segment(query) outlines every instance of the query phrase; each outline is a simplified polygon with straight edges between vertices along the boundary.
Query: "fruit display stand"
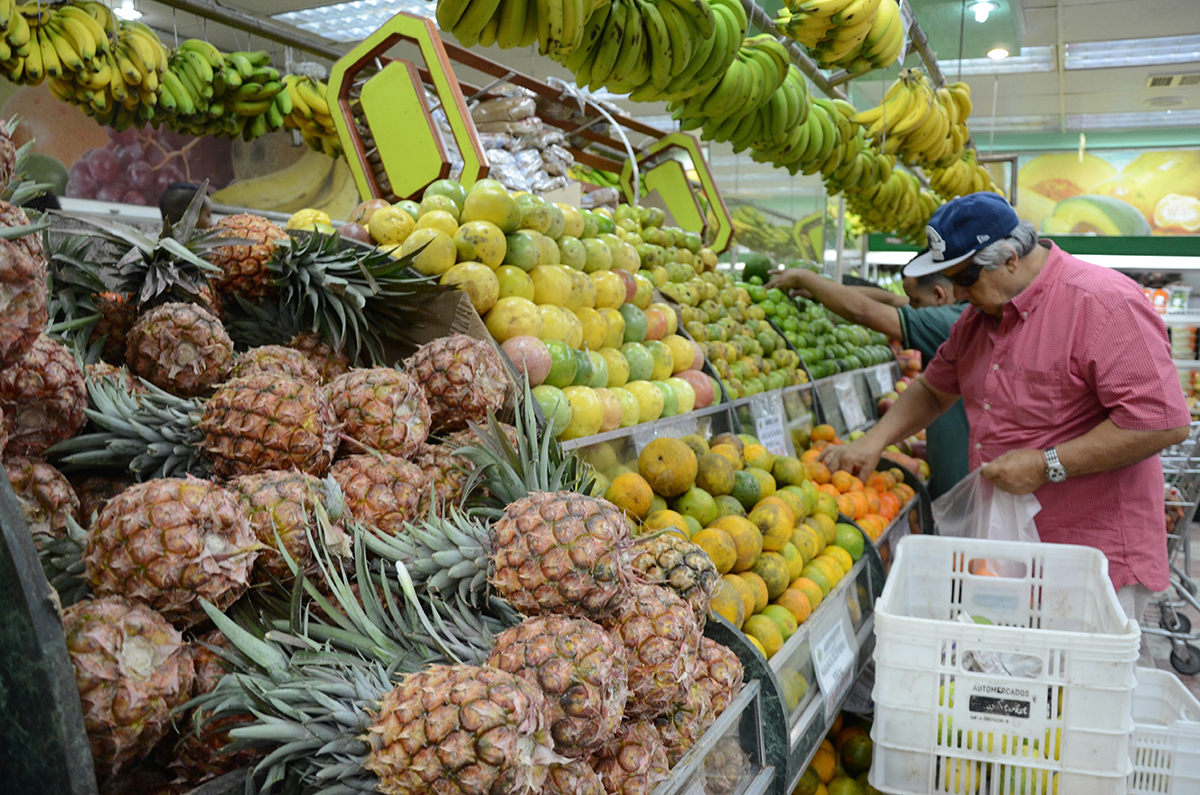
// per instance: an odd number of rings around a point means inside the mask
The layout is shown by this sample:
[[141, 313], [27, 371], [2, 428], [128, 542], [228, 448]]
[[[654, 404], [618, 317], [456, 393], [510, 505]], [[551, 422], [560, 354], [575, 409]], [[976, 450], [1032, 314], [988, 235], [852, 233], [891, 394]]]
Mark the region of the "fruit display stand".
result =
[[619, 461], [635, 461], [642, 448], [652, 439], [662, 437], [680, 438], [692, 434], [699, 434], [706, 438], [725, 433], [738, 433], [738, 428], [729, 403], [717, 405], [674, 416], [577, 439], [566, 440], [561, 443], [565, 451], [573, 450], [586, 460], [604, 445], [611, 446]]
[[817, 395], [821, 421], [832, 426], [839, 437], [858, 431], [863, 431], [878, 419], [875, 403], [869, 391], [865, 371], [856, 370], [825, 377], [814, 382], [813, 387]]

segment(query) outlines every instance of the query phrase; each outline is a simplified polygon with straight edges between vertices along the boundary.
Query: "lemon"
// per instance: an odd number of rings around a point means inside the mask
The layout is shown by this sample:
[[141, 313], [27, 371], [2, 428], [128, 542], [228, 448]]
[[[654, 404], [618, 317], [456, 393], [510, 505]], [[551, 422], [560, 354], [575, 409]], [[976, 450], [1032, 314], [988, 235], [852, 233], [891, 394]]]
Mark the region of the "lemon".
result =
[[[406, 256], [416, 251], [420, 251], [412, 261], [412, 265], [418, 272], [428, 276], [441, 276], [455, 264], [457, 251], [453, 240], [450, 235], [439, 229], [426, 227], [418, 230], [414, 229], [404, 240], [400, 250], [401, 257]], [[388, 210], [386, 208], [376, 213], [377, 215]]]
[[286, 229], [300, 229], [308, 226], [312, 224], [330, 224], [331, 220], [329, 215], [323, 211], [314, 209], [306, 208], [293, 213], [289, 218], [285, 226]]
[[372, 240], [381, 245], [404, 244], [413, 231], [416, 223], [415, 219], [402, 208], [394, 206], [379, 209], [372, 216], [369, 229]]

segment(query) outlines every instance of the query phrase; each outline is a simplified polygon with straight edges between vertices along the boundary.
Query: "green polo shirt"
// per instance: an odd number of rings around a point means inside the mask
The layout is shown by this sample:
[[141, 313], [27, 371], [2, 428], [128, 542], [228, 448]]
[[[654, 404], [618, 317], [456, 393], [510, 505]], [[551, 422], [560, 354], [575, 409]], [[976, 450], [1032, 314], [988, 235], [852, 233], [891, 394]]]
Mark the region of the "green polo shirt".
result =
[[[970, 472], [968, 460], [969, 426], [961, 397], [953, 406], [927, 428], [927, 455], [930, 466], [931, 476], [928, 486], [931, 497], [935, 498], [948, 491]], [[928, 364], [936, 355], [938, 347], [947, 340], [951, 328], [968, 304], [956, 304], [916, 309], [906, 306], [898, 308], [902, 333], [902, 345], [920, 351], [923, 364]]]

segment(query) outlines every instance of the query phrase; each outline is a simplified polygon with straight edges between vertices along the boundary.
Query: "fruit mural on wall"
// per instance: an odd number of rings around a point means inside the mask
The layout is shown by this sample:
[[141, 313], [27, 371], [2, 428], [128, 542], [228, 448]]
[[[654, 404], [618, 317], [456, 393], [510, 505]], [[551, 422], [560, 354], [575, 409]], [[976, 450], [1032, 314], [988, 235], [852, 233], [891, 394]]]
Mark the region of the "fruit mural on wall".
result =
[[1046, 153], [1022, 158], [1018, 178], [1017, 211], [1021, 218], [1033, 222], [1042, 233], [1114, 236], [1189, 235], [1200, 233], [1200, 150], [1157, 150], [1143, 151], [1106, 151], [1101, 155], [1086, 153]]

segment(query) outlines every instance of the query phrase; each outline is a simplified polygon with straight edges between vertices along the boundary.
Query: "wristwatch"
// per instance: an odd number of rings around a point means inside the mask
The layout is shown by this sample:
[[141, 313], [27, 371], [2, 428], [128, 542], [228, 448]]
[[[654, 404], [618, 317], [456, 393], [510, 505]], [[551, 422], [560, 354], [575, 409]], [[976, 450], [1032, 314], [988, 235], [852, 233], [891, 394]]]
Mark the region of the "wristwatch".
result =
[[1057, 483], [1064, 481], [1067, 477], [1067, 472], [1059, 460], [1057, 455], [1056, 448], [1052, 448], [1043, 451], [1044, 456], [1047, 464], [1046, 471], [1046, 476], [1049, 481]]

